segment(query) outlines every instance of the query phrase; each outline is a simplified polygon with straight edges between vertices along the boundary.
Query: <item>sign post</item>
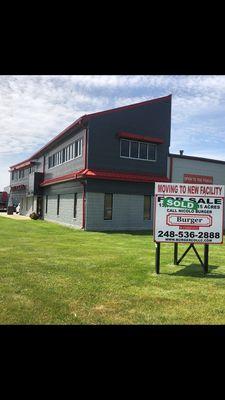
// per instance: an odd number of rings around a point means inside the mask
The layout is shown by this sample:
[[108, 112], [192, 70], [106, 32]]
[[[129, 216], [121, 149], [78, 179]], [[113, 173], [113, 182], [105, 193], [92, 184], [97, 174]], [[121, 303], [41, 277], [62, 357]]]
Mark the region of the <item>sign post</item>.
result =
[[[154, 240], [157, 245], [161, 243], [174, 243], [174, 264], [178, 265], [192, 247], [203, 268], [205, 274], [208, 272], [208, 264], [209, 244], [223, 244], [223, 224], [224, 202], [224, 185], [171, 183], [160, 182], [155, 184]], [[189, 243], [189, 247], [182, 256], [178, 261], [178, 243]], [[194, 244], [204, 244], [204, 262], [203, 262]], [[160, 248], [157, 247], [156, 266], [156, 272], [159, 273], [160, 265]]]

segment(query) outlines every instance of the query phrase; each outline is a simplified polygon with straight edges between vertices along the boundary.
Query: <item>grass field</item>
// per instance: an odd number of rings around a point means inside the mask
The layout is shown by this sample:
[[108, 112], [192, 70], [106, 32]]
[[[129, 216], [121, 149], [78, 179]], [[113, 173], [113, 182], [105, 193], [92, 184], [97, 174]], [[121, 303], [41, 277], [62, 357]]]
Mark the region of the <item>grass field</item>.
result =
[[[192, 249], [179, 267], [173, 265], [173, 244], [165, 244], [161, 245], [161, 274], [156, 276], [154, 268], [155, 248], [151, 234], [99, 233], [78, 231], [43, 221], [25, 220], [21, 221], [0, 217], [1, 244], [0, 249], [0, 324], [225, 324], [225, 245], [211, 245], [209, 253], [209, 274], [205, 277]], [[179, 253], [186, 249], [187, 245], [180, 245]], [[201, 255], [203, 251], [203, 246], [198, 246]]]

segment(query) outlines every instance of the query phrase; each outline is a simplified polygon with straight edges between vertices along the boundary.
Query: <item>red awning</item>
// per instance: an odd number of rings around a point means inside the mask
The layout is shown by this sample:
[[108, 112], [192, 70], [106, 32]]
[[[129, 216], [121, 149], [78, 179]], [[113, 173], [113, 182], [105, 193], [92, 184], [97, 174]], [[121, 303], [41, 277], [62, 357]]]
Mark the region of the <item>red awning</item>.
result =
[[16, 167], [10, 167], [10, 171], [17, 170], [19, 170], [23, 168], [28, 167], [34, 164], [34, 161], [28, 161], [24, 162], [15, 166]]
[[146, 136], [140, 135], [135, 134], [126, 132], [122, 131], [124, 132], [119, 132], [118, 135], [121, 138], [129, 139], [134, 140], [148, 142], [157, 144], [161, 144], [165, 142], [163, 140], [159, 138]]
[[39, 186], [45, 186], [61, 182], [73, 180], [78, 179], [91, 179], [112, 180], [120, 181], [139, 182], [149, 183], [154, 182], [168, 182], [169, 180], [167, 177], [148, 174], [127, 173], [123, 172], [107, 171], [101, 171], [86, 169], [87, 170], [82, 170], [65, 175], [60, 177], [44, 180]]
[[11, 191], [25, 190], [26, 188], [26, 186], [24, 185], [18, 185], [16, 186], [11, 186]]

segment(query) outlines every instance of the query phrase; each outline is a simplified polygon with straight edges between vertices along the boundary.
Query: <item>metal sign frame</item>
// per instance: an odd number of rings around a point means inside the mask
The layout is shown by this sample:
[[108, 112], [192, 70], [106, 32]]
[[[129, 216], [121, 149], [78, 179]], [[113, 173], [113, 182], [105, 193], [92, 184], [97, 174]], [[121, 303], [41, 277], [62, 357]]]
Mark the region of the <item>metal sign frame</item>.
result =
[[[155, 270], [158, 275], [160, 272], [160, 247], [161, 243], [174, 243], [174, 265], [179, 265], [188, 252], [193, 249], [203, 269], [205, 275], [208, 271], [209, 249], [209, 244], [223, 244], [224, 218], [224, 185], [210, 185], [212, 189], [212, 186], [216, 186], [220, 187], [223, 194], [219, 196], [215, 195], [213, 196], [201, 194], [201, 196], [194, 194], [177, 193], [176, 194], [157, 194], [155, 190], [154, 201], [154, 211], [153, 232], [156, 249], [155, 258]], [[175, 197], [184, 199], [184, 210], [187, 203], [186, 198], [192, 199], [197, 197], [206, 199], [210, 197], [213, 198], [218, 198], [222, 199], [219, 210], [221, 217], [220, 221], [221, 223], [220, 230], [222, 237], [220, 242], [197, 241], [194, 233], [191, 238], [194, 240], [184, 241], [186, 240], [179, 241], [178, 235], [176, 233], [176, 239], [172, 240], [175, 234], [167, 241], [158, 241], [155, 234], [157, 213], [156, 212], [157, 203], [159, 195], [163, 201], [166, 197], [171, 199]], [[192, 230], [198, 230], [201, 228], [210, 228], [213, 224], [213, 210], [212, 215], [208, 214], [202, 214], [198, 215], [198, 207], [195, 207], [195, 210], [193, 209], [194, 205], [191, 206], [194, 211], [192, 220], [197, 220], [201, 216], [202, 221], [205, 217], [205, 221], [202, 225], [196, 226], [190, 224], [186, 225], [186, 229], [190, 230], [191, 226], [193, 226]], [[183, 211], [182, 207], [177, 207], [180, 211], [176, 211], [176, 206], [174, 206], [175, 211], [167, 211], [167, 215], [163, 216], [167, 219], [163, 222], [169, 226], [178, 226], [178, 229], [183, 228], [182, 223], [178, 224], [170, 223], [173, 216], [177, 217], [177, 215], [187, 217], [186, 220], [191, 219], [191, 215], [187, 212]], [[169, 183], [156, 182], [155, 185], [160, 184], [178, 186], [196, 186], [204, 188], [210, 186], [206, 184], [199, 184]], [[189, 244], [189, 246], [182, 255], [178, 260], [178, 243]], [[202, 260], [194, 244], [204, 244], [204, 260]], [[165, 208], [166, 201], [163, 206]]]

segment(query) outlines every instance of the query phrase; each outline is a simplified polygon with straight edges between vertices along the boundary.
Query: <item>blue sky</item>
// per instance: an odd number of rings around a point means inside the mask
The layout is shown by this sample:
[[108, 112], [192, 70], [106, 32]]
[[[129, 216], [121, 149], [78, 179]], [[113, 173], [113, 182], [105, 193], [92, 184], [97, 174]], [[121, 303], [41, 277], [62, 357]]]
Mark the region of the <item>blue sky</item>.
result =
[[170, 152], [178, 153], [180, 149], [184, 149], [184, 154], [225, 160], [225, 76], [209, 76], [205, 75], [197, 76], [190, 75], [148, 76], [139, 75], [77, 76], [60, 76], [5, 76], [1, 75], [0, 80], [0, 190], [9, 184], [9, 178], [8, 167], [27, 158], [81, 115], [143, 101], [167, 95], [172, 93], [172, 109], [171, 142]]

